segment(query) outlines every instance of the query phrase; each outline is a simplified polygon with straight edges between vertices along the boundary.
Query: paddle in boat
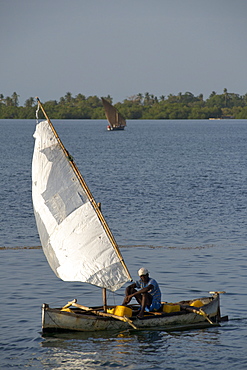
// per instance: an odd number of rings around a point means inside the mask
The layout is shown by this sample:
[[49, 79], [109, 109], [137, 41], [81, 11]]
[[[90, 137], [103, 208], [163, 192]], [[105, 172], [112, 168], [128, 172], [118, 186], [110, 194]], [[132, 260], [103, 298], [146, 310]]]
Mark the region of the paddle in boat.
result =
[[109, 131], [124, 130], [124, 129], [126, 125], [126, 121], [125, 119], [112, 104], [102, 97], [102, 101], [105, 112], [105, 114], [109, 124], [107, 127], [108, 132]]
[[185, 328], [200, 327], [211, 325], [218, 325], [221, 320], [219, 294], [222, 292], [211, 292], [212, 296], [171, 303], [163, 302], [159, 312], [145, 312], [143, 318], [137, 318], [138, 306], [129, 304], [125, 306], [108, 306], [106, 299], [106, 290], [114, 292], [132, 279], [111, 231], [102, 214], [100, 207], [96, 202], [75, 163], [72, 157], [65, 148], [38, 98], [37, 116], [40, 108], [46, 119], [37, 123], [34, 135], [35, 141], [32, 165], [32, 195], [35, 218], [43, 250], [49, 264], [57, 277], [65, 281], [84, 282], [103, 289], [103, 305], [95, 307], [90, 307], [77, 303], [76, 299], [70, 301], [62, 307], [52, 308], [47, 304], [43, 304], [42, 311], [42, 333], [64, 331], [94, 331], [134, 329], [132, 330], [149, 329], [181, 330]]

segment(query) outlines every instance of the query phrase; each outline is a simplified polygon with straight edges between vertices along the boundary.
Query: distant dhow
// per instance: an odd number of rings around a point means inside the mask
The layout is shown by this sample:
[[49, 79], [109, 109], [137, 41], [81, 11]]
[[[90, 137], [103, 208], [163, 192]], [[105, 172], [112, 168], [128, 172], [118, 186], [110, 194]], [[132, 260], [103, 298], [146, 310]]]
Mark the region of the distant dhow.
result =
[[118, 130], [124, 130], [124, 129], [126, 125], [126, 121], [123, 116], [119, 113], [117, 109], [105, 99], [102, 96], [102, 101], [105, 112], [105, 114], [109, 124], [107, 127], [107, 130], [111, 131]]

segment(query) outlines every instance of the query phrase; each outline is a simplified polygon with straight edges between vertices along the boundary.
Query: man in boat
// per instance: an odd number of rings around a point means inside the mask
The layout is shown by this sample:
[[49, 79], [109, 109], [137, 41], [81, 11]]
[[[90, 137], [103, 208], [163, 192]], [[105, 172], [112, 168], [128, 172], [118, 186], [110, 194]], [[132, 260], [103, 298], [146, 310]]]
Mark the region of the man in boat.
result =
[[154, 279], [149, 277], [149, 271], [145, 268], [141, 267], [138, 272], [140, 279], [134, 283], [128, 286], [125, 291], [125, 297], [122, 305], [126, 306], [131, 300], [134, 297], [141, 306], [140, 312], [137, 317], [142, 318], [145, 310], [149, 312], [150, 311], [156, 311], [160, 309], [161, 305], [161, 292], [158, 283]]

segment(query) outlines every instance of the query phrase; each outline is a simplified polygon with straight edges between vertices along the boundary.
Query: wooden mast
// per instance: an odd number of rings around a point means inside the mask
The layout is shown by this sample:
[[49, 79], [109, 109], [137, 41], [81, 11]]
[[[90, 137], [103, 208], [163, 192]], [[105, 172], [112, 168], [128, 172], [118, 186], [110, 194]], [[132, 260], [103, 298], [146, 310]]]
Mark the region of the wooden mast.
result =
[[[107, 299], [106, 288], [102, 288], [102, 293], [103, 307], [103, 311], [106, 312], [107, 312]], [[96, 204], [101, 212], [101, 203], [100, 202]]]

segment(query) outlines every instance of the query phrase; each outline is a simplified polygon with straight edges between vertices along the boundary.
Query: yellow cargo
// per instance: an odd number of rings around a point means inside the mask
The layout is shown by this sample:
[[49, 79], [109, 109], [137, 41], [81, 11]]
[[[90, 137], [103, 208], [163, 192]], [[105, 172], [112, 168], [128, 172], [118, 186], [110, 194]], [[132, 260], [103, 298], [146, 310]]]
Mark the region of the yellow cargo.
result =
[[107, 309], [107, 313], [112, 314], [114, 313], [114, 308], [110, 309]]
[[107, 313], [109, 313], [117, 316], [121, 316], [132, 317], [132, 309], [128, 307], [124, 306], [116, 306], [115, 308], [107, 309]]
[[189, 305], [195, 307], [199, 307], [203, 306], [203, 305], [202, 301], [198, 300], [196, 300], [194, 301]]
[[73, 312], [71, 309], [67, 308], [62, 308], [61, 311], [66, 312]]
[[170, 303], [166, 303], [168, 304], [163, 304], [163, 312], [167, 313], [176, 312], [180, 311], [180, 305], [178, 304]]

